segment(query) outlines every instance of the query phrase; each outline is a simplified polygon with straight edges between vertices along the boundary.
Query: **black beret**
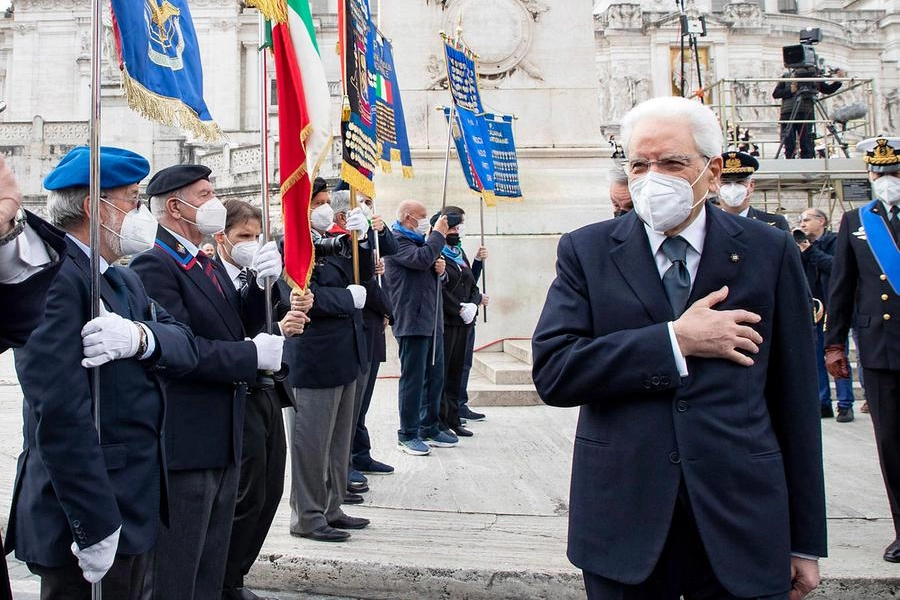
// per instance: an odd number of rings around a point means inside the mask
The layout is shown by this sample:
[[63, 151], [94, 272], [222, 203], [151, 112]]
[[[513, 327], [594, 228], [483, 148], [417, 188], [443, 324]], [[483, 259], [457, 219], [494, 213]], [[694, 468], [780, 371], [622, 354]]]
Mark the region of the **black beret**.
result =
[[327, 190], [327, 181], [320, 177], [316, 177], [313, 183], [312, 192], [312, 197], [313, 197], [322, 192]]
[[208, 180], [212, 170], [202, 165], [186, 164], [184, 165], [176, 165], [165, 168], [157, 172], [150, 180], [147, 187], [146, 192], [149, 196], [161, 196], [167, 193], [187, 186], [195, 182], [203, 179]]
[[[448, 219], [448, 225], [450, 228], [458, 226], [462, 221], [462, 216], [456, 213], [452, 213], [447, 215]], [[430, 219], [431, 226], [434, 227], [438, 219], [442, 216], [443, 212], [438, 212], [433, 215]]]

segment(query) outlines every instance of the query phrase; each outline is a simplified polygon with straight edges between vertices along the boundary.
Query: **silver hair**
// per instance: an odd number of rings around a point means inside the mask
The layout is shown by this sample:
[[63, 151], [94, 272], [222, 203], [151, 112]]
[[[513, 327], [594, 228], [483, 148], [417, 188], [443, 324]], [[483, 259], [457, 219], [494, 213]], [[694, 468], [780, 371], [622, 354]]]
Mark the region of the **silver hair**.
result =
[[338, 191], [333, 191], [330, 196], [330, 204], [335, 214], [342, 213], [347, 214], [350, 209], [350, 190], [340, 190]]
[[84, 222], [86, 217], [83, 204], [85, 197], [89, 195], [89, 188], [78, 186], [49, 191], [47, 198], [47, 208], [49, 220], [52, 224], [64, 230], [69, 231]]
[[628, 185], [628, 175], [623, 165], [618, 165], [608, 170], [607, 174], [608, 182], [611, 184], [619, 184]]
[[712, 110], [698, 101], [680, 97], [666, 96], [651, 99], [636, 105], [622, 118], [620, 135], [626, 155], [631, 155], [630, 142], [631, 136], [637, 123], [646, 120], [673, 121], [677, 120], [688, 121], [697, 151], [706, 157], [715, 157], [721, 153], [723, 144], [723, 136], [720, 124]]
[[157, 220], [166, 214], [166, 210], [165, 206], [168, 199], [174, 197], [184, 200], [183, 187], [161, 196], [151, 196], [149, 202], [149, 206], [151, 213]]

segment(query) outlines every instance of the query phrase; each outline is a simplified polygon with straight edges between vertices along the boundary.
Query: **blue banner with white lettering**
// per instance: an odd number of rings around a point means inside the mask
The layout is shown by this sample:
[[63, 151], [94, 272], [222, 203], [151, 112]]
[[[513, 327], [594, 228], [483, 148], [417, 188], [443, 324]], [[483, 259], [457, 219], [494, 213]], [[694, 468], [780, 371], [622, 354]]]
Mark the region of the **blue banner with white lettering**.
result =
[[462, 131], [457, 118], [454, 118], [454, 122], [450, 124], [450, 108], [445, 106], [443, 110], [445, 118], [448, 122], [448, 125], [452, 128], [451, 133], [457, 153], [468, 187], [476, 192], [480, 191], [477, 185], [462, 135]]
[[477, 83], [476, 69], [474, 58], [461, 46], [461, 42], [445, 38], [445, 49], [448, 79], [462, 138], [471, 167], [477, 191], [481, 193], [487, 206], [495, 205], [494, 188], [494, 167], [490, 141], [490, 132], [484, 115]]
[[521, 198], [522, 194], [519, 182], [519, 178], [517, 156], [513, 134], [512, 123], [513, 117], [509, 115], [499, 115], [487, 114], [486, 120], [490, 134], [494, 172], [494, 193], [498, 196], [510, 198]]
[[203, 78], [199, 47], [187, 0], [112, 0], [113, 26], [127, 101], [130, 107], [147, 118], [167, 125], [186, 129], [199, 137], [215, 140], [221, 137], [221, 130], [211, 117], [203, 97]]

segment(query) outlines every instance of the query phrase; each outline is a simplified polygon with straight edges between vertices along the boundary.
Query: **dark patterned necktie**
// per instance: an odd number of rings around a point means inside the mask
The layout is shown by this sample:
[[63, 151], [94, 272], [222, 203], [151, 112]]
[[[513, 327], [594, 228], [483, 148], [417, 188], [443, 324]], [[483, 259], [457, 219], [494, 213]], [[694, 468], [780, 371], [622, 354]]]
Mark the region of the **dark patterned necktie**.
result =
[[240, 270], [238, 275], [239, 285], [239, 291], [242, 297], [246, 293], [248, 286], [248, 276], [247, 269], [245, 268]]
[[213, 261], [201, 251], [196, 257], [206, 275], [212, 282], [218, 292], [224, 296], [224, 294], [220, 284], [216, 276], [213, 266]]
[[690, 294], [691, 281], [689, 272], [686, 265], [686, 254], [688, 242], [680, 236], [666, 238], [661, 247], [664, 254], [673, 263], [663, 275], [662, 282], [674, 314], [675, 318], [679, 318], [684, 311]]
[[110, 265], [103, 274], [103, 276], [109, 284], [120, 303], [129, 312], [123, 317], [131, 318], [131, 310], [128, 295], [127, 287], [123, 278], [117, 267]]

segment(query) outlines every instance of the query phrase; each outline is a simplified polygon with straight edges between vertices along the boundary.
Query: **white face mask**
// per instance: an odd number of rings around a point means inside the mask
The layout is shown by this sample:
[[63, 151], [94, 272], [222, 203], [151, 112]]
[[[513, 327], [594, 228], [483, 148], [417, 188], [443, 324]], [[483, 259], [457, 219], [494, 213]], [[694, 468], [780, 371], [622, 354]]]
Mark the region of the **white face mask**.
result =
[[704, 174], [710, 163], [708, 160], [702, 171], [692, 183], [688, 183], [685, 179], [652, 171], [629, 181], [629, 190], [631, 194], [635, 211], [642, 220], [655, 231], [662, 233], [676, 227], [686, 220], [694, 208], [704, 200], [705, 196], [698, 201], [694, 202], [693, 186]]
[[430, 220], [426, 217], [421, 219], [417, 219], [416, 232], [423, 236], [427, 234], [429, 230], [430, 226]]
[[225, 241], [230, 247], [229, 254], [233, 262], [237, 265], [243, 268], [250, 267], [259, 245], [257, 241], [246, 241], [233, 244], [225, 237]]
[[334, 212], [330, 204], [326, 203], [319, 206], [312, 211], [310, 215], [311, 224], [314, 229], [324, 232], [328, 230], [332, 225], [334, 217]]
[[882, 176], [872, 182], [872, 187], [875, 197], [881, 200], [890, 206], [894, 206], [900, 203], [900, 177], [890, 175]]
[[143, 205], [130, 211], [126, 212], [110, 202], [103, 201], [119, 212], [124, 214], [118, 232], [105, 226], [103, 227], [119, 239], [119, 248], [111, 248], [118, 254], [127, 256], [140, 253], [154, 247], [158, 224], [150, 211]]
[[741, 205], [748, 195], [748, 188], [739, 183], [727, 183], [720, 186], [718, 194], [719, 199], [728, 207], [735, 208]]
[[227, 210], [218, 198], [214, 197], [197, 207], [179, 198], [179, 201], [197, 210], [196, 221], [191, 221], [182, 217], [182, 219], [190, 223], [195, 224], [201, 233], [207, 235], [211, 235], [223, 231], [226, 224]]

